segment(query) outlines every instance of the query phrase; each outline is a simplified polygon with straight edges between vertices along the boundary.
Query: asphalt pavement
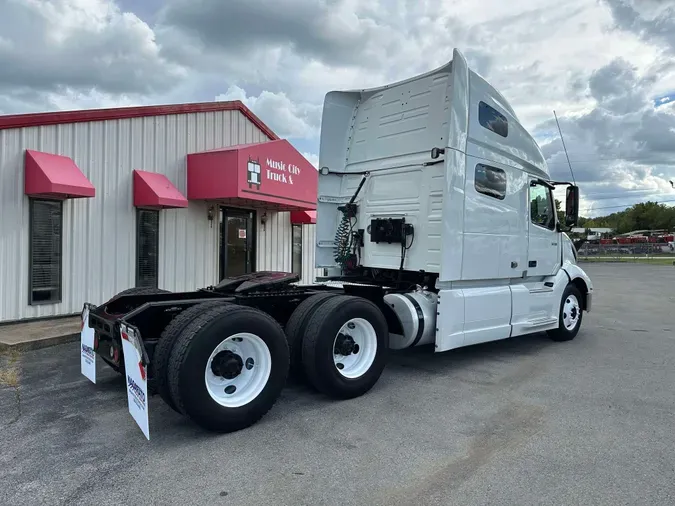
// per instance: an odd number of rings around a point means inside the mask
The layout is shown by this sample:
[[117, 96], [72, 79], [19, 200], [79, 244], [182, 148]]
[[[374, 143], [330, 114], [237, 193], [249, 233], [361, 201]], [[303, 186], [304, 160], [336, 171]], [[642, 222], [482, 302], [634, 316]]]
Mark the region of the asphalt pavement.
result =
[[16, 367], [18, 386], [6, 383], [0, 390], [0, 505], [208, 504], [213, 505], [488, 505], [675, 505], [675, 267], [632, 264], [585, 264], [596, 286], [593, 312], [584, 316], [583, 329], [572, 343], [553, 343], [544, 335], [525, 336], [436, 355], [427, 347], [395, 355], [376, 387], [362, 398], [344, 402], [328, 401], [300, 384], [290, 384], [271, 412], [252, 428], [228, 435], [207, 434], [153, 397], [150, 403], [151, 441], [147, 441], [128, 413], [123, 379], [104, 367], [95, 386], [81, 375], [77, 342], [0, 358], [1, 370]]

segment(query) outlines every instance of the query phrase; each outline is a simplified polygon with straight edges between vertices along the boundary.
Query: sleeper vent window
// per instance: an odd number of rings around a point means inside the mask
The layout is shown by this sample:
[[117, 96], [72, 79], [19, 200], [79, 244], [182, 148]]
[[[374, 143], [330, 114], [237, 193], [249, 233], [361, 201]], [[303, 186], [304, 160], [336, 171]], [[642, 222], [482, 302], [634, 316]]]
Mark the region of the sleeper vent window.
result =
[[30, 233], [29, 274], [29, 303], [33, 305], [49, 303], [57, 303], [61, 301], [62, 287], [62, 245], [63, 205], [61, 201], [38, 200], [30, 199]]
[[500, 200], [504, 200], [506, 193], [506, 184], [507, 186], [506, 174], [504, 170], [492, 167], [482, 164], [477, 164], [475, 171], [474, 185], [477, 192]]
[[508, 122], [505, 116], [489, 105], [481, 101], [479, 104], [479, 123], [485, 128], [505, 138], [508, 136]]
[[136, 287], [143, 287], [158, 288], [158, 267], [159, 261], [158, 257], [159, 243], [159, 211], [140, 209], [137, 212], [137, 248], [136, 271]]

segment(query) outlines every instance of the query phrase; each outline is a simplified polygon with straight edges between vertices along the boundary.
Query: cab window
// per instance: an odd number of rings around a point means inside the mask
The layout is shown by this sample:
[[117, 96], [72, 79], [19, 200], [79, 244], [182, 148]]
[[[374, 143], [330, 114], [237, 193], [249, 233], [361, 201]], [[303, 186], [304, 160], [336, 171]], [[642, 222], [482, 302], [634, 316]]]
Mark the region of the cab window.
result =
[[530, 187], [530, 209], [531, 221], [535, 224], [553, 230], [555, 229], [555, 215], [552, 196], [550, 191], [547, 187], [540, 185], [535, 185]]

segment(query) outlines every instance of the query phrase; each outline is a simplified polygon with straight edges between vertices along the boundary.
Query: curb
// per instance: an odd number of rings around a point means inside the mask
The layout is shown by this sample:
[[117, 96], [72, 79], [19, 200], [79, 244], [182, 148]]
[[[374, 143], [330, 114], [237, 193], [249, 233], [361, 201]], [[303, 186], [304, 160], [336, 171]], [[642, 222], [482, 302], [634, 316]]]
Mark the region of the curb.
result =
[[36, 350], [77, 341], [80, 337], [80, 333], [70, 333], [67, 334], [38, 339], [29, 340], [10, 344], [0, 341], [0, 352], [12, 350], [23, 351], [29, 351]]

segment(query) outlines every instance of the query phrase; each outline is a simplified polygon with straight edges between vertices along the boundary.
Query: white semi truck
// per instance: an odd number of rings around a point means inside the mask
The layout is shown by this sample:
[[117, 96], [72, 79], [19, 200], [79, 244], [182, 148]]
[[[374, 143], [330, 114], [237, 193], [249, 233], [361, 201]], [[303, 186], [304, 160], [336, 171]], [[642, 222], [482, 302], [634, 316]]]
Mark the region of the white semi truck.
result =
[[[390, 351], [425, 345], [438, 352], [545, 330], [556, 341], [572, 340], [580, 329], [583, 312], [590, 312], [594, 285], [578, 264], [576, 250], [565, 229], [577, 224], [579, 195], [576, 185], [551, 181], [543, 154], [503, 96], [469, 67], [461, 53], [455, 49], [452, 61], [436, 70], [375, 89], [330, 92], [325, 97], [320, 144], [316, 263], [329, 274], [311, 286], [297, 286], [298, 277], [289, 273], [261, 272], [224, 280], [216, 286], [181, 294], [160, 290], [130, 289], [99, 306], [85, 303], [82, 339], [82, 372], [95, 382], [95, 354], [126, 377], [130, 412], [149, 438], [147, 396], [156, 392], [171, 407], [207, 429], [226, 433], [252, 425], [271, 409], [292, 370], [321, 392], [335, 398], [352, 398], [367, 393], [379, 379]], [[566, 185], [565, 223], [558, 222], [553, 191], [557, 185]]]

